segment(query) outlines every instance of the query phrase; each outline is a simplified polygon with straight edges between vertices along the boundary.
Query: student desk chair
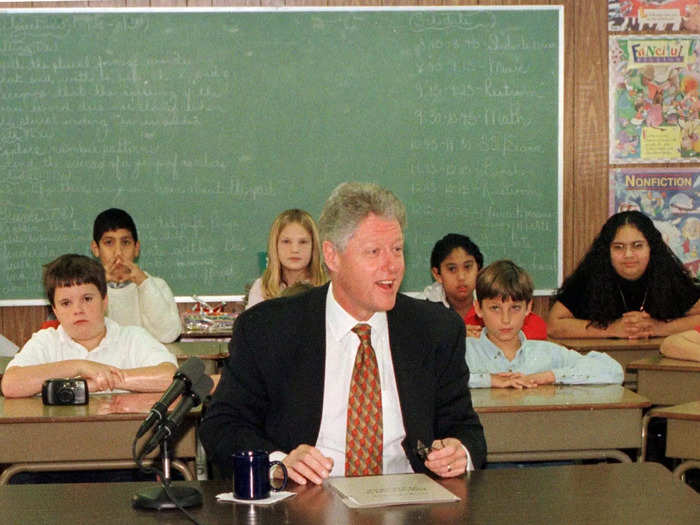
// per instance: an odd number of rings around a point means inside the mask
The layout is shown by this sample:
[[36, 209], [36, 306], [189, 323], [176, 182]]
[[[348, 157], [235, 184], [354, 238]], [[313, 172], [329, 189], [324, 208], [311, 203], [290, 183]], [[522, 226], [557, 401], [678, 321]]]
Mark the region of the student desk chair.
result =
[[631, 371], [636, 372], [638, 385], [637, 390], [639, 394], [645, 396], [655, 405], [673, 405], [700, 400], [700, 362], [689, 361], [667, 358], [657, 354], [653, 356], [631, 362], [626, 368]]
[[673, 470], [673, 475], [679, 479], [684, 479], [685, 472], [692, 469], [700, 469], [700, 400], [675, 406], [656, 408], [649, 411], [645, 416], [643, 422], [643, 449], [639, 461], [644, 461], [646, 450], [648, 424], [652, 418], [665, 418], [667, 422], [666, 456], [670, 457], [685, 460]]

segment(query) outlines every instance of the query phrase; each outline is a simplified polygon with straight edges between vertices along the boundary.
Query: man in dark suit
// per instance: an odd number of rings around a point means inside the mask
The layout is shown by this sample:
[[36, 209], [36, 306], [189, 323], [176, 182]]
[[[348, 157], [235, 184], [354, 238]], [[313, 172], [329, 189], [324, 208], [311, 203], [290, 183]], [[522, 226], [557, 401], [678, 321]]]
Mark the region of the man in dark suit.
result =
[[[329, 475], [350, 475], [351, 463], [362, 463], [350, 451], [357, 421], [351, 424], [349, 405], [354, 403], [356, 357], [364, 352], [362, 338], [355, 330], [358, 324], [368, 327], [374, 376], [380, 385], [379, 421], [370, 423], [368, 437], [375, 443], [373, 432], [379, 436], [378, 469], [372, 473], [428, 472], [441, 477], [454, 477], [485, 463], [486, 446], [481, 425], [471, 403], [465, 359], [465, 327], [458, 315], [438, 305], [397, 295], [404, 272], [403, 243], [404, 207], [392, 193], [373, 184], [345, 183], [335, 189], [324, 207], [319, 223], [325, 261], [332, 283], [294, 297], [266, 301], [242, 314], [237, 320], [222, 377], [199, 431], [205, 448], [224, 475], [231, 476], [231, 456], [236, 450], [264, 449], [283, 460], [293, 481], [321, 483]], [[418, 441], [433, 445], [426, 459], [418, 457]], [[359, 474], [369, 472], [361, 464]], [[364, 406], [371, 403], [361, 396]]]

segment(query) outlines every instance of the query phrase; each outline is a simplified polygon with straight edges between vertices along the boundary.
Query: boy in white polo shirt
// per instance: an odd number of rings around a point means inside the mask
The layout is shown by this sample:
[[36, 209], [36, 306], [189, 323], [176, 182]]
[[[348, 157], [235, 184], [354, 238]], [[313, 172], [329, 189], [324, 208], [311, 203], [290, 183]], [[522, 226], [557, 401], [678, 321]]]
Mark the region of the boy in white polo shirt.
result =
[[120, 390], [139, 392], [154, 392], [166, 390], [177, 368], [176, 358], [143, 328], [132, 326], [124, 327], [105, 317], [108, 303], [105, 270], [99, 262], [81, 255], [66, 254], [44, 266], [44, 286], [51, 306], [60, 324], [57, 328], [49, 328], [36, 332], [7, 366], [1, 386], [4, 397], [27, 397], [41, 392], [43, 382], [49, 378], [81, 377], [87, 380], [89, 392]]
[[135, 224], [132, 218], [126, 211], [114, 207], [99, 213], [94, 222], [91, 249], [94, 256], [100, 259], [105, 269], [108, 287], [109, 306], [106, 316], [123, 326], [134, 325], [143, 327], [162, 343], [170, 343], [178, 338], [182, 329], [179, 312], [173, 295], [168, 285], [163, 279], [152, 276], [145, 272], [134, 262], [140, 251], [140, 244]]

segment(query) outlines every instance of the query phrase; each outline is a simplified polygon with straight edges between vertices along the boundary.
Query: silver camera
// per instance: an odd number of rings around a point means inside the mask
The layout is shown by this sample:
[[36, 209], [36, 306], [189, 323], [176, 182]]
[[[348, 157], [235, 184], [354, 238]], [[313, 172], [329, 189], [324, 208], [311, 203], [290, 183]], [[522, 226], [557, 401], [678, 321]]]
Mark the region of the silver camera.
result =
[[87, 380], [80, 378], [57, 378], [45, 380], [42, 386], [42, 400], [45, 405], [84, 405], [88, 403], [88, 391]]

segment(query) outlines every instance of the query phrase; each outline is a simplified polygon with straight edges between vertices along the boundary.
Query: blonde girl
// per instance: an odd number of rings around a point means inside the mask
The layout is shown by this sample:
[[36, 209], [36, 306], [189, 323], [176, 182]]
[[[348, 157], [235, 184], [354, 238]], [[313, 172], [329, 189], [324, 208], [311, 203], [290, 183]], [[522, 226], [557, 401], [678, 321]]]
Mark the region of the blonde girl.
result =
[[327, 279], [321, 263], [319, 236], [317, 227], [313, 219], [306, 211], [298, 209], [289, 209], [278, 215], [271, 226], [268, 242], [268, 265], [263, 275], [254, 282], [249, 292], [246, 309], [264, 300], [280, 296], [284, 289], [298, 282], [307, 282], [314, 286], [318, 286], [325, 283]]

